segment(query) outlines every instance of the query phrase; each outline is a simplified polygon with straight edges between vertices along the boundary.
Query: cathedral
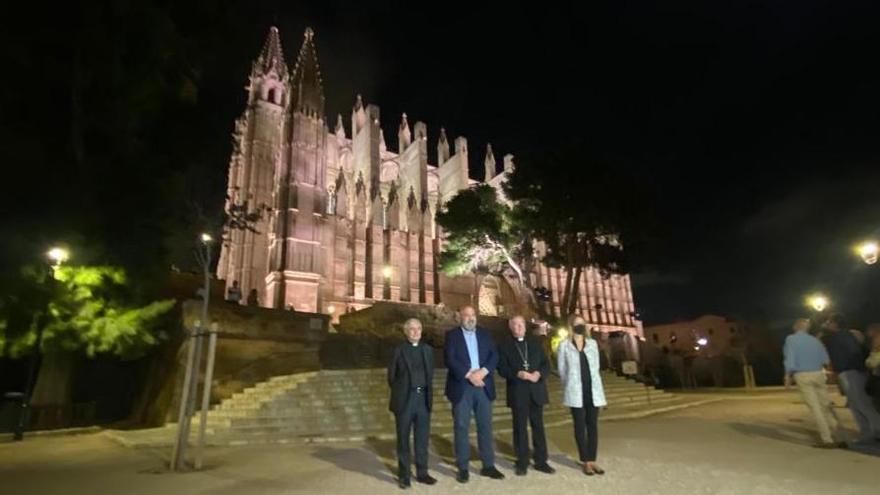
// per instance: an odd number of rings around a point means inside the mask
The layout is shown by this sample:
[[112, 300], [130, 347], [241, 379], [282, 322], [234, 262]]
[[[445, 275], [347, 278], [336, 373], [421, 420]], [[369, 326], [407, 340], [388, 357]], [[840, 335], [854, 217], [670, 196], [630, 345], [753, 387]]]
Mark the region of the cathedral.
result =
[[[436, 164], [428, 163], [429, 133], [425, 122], [409, 122], [406, 113], [399, 117], [396, 151], [388, 145], [382, 130], [380, 108], [355, 96], [348, 127], [340, 114], [332, 125], [327, 118], [314, 32], [308, 28], [291, 69], [284, 58], [278, 29], [272, 28], [250, 72], [245, 112], [236, 122], [228, 178], [228, 203], [266, 212], [253, 231], [231, 231], [222, 248], [217, 275], [230, 286], [237, 281], [244, 295], [254, 292], [261, 306], [337, 315], [371, 306], [377, 300], [456, 307], [466, 303], [475, 304], [481, 314], [502, 316], [527, 309], [517, 286], [503, 277], [479, 276], [447, 277], [439, 271], [438, 262], [443, 240], [434, 218], [442, 204], [461, 190], [479, 182], [468, 177], [469, 149], [465, 136], [450, 141], [442, 127], [430, 140], [436, 145]], [[581, 279], [579, 310], [600, 331], [642, 338], [642, 326], [635, 316], [629, 275], [604, 278], [590, 268]], [[499, 165], [489, 144], [484, 152], [485, 182], [498, 188], [514, 168], [513, 155], [504, 155]], [[564, 275], [561, 270], [539, 266], [530, 276], [534, 285], [550, 288], [556, 313]]]

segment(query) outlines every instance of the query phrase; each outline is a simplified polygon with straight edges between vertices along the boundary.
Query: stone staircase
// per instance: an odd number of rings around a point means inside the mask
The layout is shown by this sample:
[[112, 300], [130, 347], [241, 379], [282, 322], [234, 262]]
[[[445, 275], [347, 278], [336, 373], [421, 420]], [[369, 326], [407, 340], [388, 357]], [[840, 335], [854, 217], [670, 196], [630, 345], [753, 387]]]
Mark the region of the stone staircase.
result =
[[[387, 409], [389, 392], [384, 369], [362, 369], [358, 370], [327, 370], [274, 377], [236, 394], [209, 410], [206, 433], [207, 443], [211, 445], [226, 445], [314, 441], [357, 440], [374, 436], [394, 436], [394, 417]], [[605, 420], [632, 417], [648, 409], [653, 411], [678, 408], [689, 403], [687, 399], [608, 373], [602, 372], [609, 406], [599, 416]], [[446, 369], [437, 369], [434, 378], [434, 411], [432, 415], [432, 434], [452, 434], [451, 408], [443, 395]], [[551, 404], [545, 408], [545, 424], [550, 425], [567, 422], [571, 415], [561, 403], [561, 381], [553, 374], [548, 383]], [[496, 376], [498, 396], [493, 409], [495, 427], [500, 431], [510, 428], [510, 413], [506, 406], [504, 380]], [[198, 431], [199, 416], [195, 415], [192, 432]], [[172, 424], [164, 427], [171, 430], [177, 426]]]

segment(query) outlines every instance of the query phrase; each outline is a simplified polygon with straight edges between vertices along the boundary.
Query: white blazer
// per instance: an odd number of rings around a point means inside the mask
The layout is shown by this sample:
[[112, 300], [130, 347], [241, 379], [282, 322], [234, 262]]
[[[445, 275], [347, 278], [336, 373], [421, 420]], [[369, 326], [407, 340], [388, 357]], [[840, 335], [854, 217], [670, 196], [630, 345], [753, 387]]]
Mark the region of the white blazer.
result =
[[[569, 337], [561, 341], [557, 349], [557, 357], [558, 369], [563, 388], [563, 404], [568, 407], [583, 408], [583, 397], [579, 352]], [[600, 362], [597, 342], [590, 338], [586, 338], [583, 350], [590, 368], [593, 406], [604, 407], [607, 403], [600, 374]]]

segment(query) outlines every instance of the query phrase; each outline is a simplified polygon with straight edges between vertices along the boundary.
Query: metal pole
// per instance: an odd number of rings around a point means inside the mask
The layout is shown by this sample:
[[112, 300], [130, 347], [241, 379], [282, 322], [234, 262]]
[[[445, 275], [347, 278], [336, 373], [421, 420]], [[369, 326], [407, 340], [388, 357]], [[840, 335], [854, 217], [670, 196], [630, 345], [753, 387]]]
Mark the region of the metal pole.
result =
[[183, 467], [183, 461], [185, 454], [188, 439], [189, 427], [187, 419], [187, 412], [193, 372], [193, 366], [196, 348], [194, 337], [201, 323], [196, 321], [196, 327], [188, 336], [188, 354], [185, 375], [179, 407], [178, 422], [178, 433], [174, 446], [170, 465], [171, 471], [176, 471]]
[[216, 324], [212, 324], [209, 334], [209, 342], [202, 401], [200, 415], [200, 423], [194, 465], [195, 470], [201, 469], [203, 464], [203, 455], [208, 412], [212, 385], [213, 373], [216, 349], [217, 333]]
[[202, 239], [206, 250], [206, 257], [202, 260], [204, 277], [202, 319], [197, 323], [191, 336], [190, 345], [178, 419], [178, 434], [172, 455], [171, 464], [172, 471], [184, 468], [186, 451], [188, 445], [192, 416], [194, 412], [196, 398], [201, 355], [201, 344], [203, 332], [207, 325], [208, 306], [210, 295], [210, 272], [211, 252], [210, 241]]

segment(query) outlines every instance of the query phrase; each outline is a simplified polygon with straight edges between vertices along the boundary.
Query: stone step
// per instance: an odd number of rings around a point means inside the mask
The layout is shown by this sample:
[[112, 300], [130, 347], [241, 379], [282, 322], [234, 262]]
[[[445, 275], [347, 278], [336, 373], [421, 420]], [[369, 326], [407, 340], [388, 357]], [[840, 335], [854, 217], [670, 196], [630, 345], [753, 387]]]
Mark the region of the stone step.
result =
[[[293, 405], [277, 404], [272, 404], [257, 408], [245, 408], [215, 410], [209, 411], [209, 418], [219, 420], [223, 419], [276, 416], [297, 417], [303, 418], [317, 416], [358, 415], [379, 412], [387, 412], [387, 400], [373, 402], [353, 402], [345, 404], [327, 404], [301, 403]], [[608, 401], [610, 407], [639, 405], [648, 404], [674, 399], [674, 395], [666, 394], [649, 397], [632, 397], [612, 398]], [[566, 409], [560, 402], [554, 402], [547, 406], [547, 411], [558, 408]], [[506, 408], [504, 401], [496, 401], [496, 409]], [[445, 402], [437, 402], [438, 405], [443, 404], [448, 407]]]
[[[338, 394], [349, 395], [354, 392], [363, 393], [388, 394], [390, 389], [386, 384], [365, 386], [335, 385], [319, 385], [312, 383], [305, 383], [288, 389], [249, 389], [232, 395], [230, 399], [253, 399], [278, 396], [276, 395], [294, 392], [298, 395], [321, 395], [326, 396], [334, 393]], [[623, 384], [603, 384], [603, 388], [608, 392], [623, 391], [643, 391], [647, 389], [656, 390], [639, 385]], [[562, 391], [562, 384], [557, 381], [551, 381], [548, 385], [548, 391]], [[506, 393], [506, 384], [496, 384], [496, 392], [501, 393]], [[445, 384], [434, 384], [434, 393], [441, 392], [445, 389]]]
[[[206, 432], [210, 435], [218, 436], [222, 435], [232, 438], [251, 439], [262, 436], [286, 436], [295, 437], [310, 436], [343, 435], [355, 432], [377, 431], [389, 433], [394, 433], [393, 415], [386, 414], [365, 417], [358, 421], [340, 421], [333, 418], [322, 418], [318, 420], [302, 421], [286, 421], [280, 418], [276, 423], [238, 424], [228, 426], [209, 422]], [[451, 415], [435, 415], [432, 419], [432, 427], [433, 431], [444, 430], [451, 430], [453, 426]], [[567, 408], [545, 411], [545, 422], [549, 423], [567, 420], [570, 414]], [[510, 413], [507, 407], [493, 412], [493, 423], [499, 424], [503, 427], [509, 427]], [[638, 410], [638, 407], [613, 407], [603, 411], [603, 414], [612, 414], [625, 413], [629, 410]], [[684, 402], [682, 398], [675, 397], [655, 404], [658, 408]]]
[[[385, 408], [388, 404], [388, 396], [374, 398], [353, 396], [334, 400], [309, 400], [301, 398], [286, 398], [264, 403], [229, 403], [208, 412], [229, 412], [236, 411], [249, 412], [271, 410], [312, 410], [333, 409], [372, 408], [376, 407]], [[649, 395], [637, 393], [635, 394], [613, 394], [605, 396], [609, 404], [622, 403], [645, 402], [672, 395], [655, 393]], [[437, 396], [434, 402], [439, 405], [447, 403], [446, 398]], [[505, 404], [507, 400], [503, 397], [498, 397], [495, 402], [499, 404]], [[551, 395], [552, 404], [560, 401], [552, 399], [559, 396]]]
[[[339, 414], [307, 415], [302, 416], [286, 414], [245, 417], [239, 418], [223, 418], [209, 417], [208, 422], [209, 428], [248, 428], [266, 426], [285, 426], [307, 430], [315, 428], [322, 430], [329, 429], [334, 430], [351, 424], [384, 425], [393, 429], [394, 419], [392, 413], [385, 411], [372, 411], [355, 415]], [[567, 418], [569, 414], [569, 408], [559, 406], [545, 409], [545, 418]], [[495, 407], [493, 411], [493, 420], [497, 421], [511, 418], [509, 409], [505, 407]], [[451, 414], [435, 412], [432, 423], [452, 425]], [[608, 406], [608, 410], [616, 411], [648, 406], [648, 402], [637, 404], [619, 404]], [[649, 405], [657, 406], [679, 401], [678, 397], [671, 397], [653, 401]]]

